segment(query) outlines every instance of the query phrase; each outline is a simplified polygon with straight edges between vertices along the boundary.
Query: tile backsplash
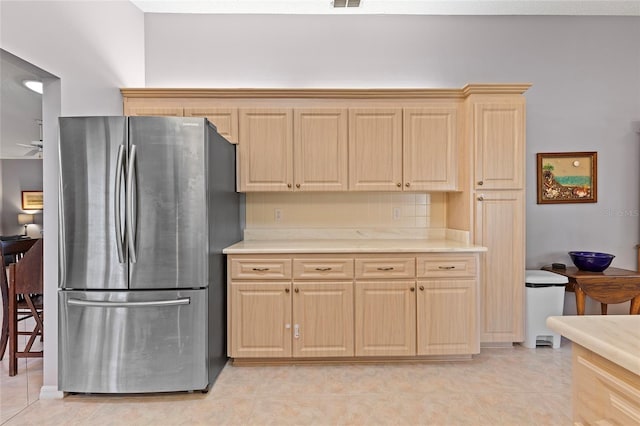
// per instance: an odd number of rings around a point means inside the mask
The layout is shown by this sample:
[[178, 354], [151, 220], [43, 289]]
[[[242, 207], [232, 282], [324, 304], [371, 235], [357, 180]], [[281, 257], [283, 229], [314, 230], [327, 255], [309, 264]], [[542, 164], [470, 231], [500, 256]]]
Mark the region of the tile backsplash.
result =
[[394, 193], [356, 192], [334, 193], [314, 192], [300, 193], [246, 193], [246, 229], [278, 228], [282, 229], [295, 228], [425, 228], [442, 228], [446, 226], [445, 214], [446, 204], [444, 193]]

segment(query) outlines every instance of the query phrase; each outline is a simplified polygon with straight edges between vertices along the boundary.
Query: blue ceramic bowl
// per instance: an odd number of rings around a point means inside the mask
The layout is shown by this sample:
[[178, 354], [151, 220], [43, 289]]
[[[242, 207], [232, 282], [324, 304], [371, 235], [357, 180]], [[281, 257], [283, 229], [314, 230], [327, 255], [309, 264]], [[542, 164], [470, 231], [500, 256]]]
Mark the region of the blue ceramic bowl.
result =
[[569, 254], [575, 266], [581, 270], [593, 272], [601, 272], [608, 268], [615, 256], [610, 254], [604, 253], [585, 251], [571, 251]]

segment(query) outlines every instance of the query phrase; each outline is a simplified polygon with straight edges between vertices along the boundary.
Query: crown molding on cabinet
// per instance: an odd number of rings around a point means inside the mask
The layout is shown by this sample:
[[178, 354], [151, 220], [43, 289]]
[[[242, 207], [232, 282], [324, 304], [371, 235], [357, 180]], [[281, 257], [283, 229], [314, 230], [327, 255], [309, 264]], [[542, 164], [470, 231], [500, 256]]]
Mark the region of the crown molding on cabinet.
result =
[[126, 98], [260, 98], [307, 98], [358, 99], [414, 99], [435, 98], [462, 99], [472, 94], [522, 94], [532, 85], [528, 83], [516, 83], [512, 84], [467, 84], [461, 89], [281, 89], [231, 88], [227, 89], [221, 88], [120, 88], [122, 95]]

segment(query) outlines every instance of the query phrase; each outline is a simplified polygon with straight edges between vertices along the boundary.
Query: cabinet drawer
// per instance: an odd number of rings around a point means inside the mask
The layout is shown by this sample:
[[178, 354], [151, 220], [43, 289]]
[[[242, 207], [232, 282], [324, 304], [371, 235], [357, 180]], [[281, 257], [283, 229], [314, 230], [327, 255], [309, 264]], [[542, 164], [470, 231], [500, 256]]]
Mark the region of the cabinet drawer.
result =
[[355, 274], [356, 278], [411, 278], [415, 277], [415, 258], [411, 257], [395, 258], [365, 258], [355, 259]]
[[231, 275], [232, 279], [291, 279], [291, 269], [292, 261], [288, 258], [270, 258], [266, 259], [258, 258], [231, 258]]
[[475, 256], [457, 255], [432, 255], [428, 256], [422, 256], [417, 258], [417, 277], [447, 278], [470, 277], [475, 277], [477, 269]]
[[354, 275], [354, 264], [353, 259], [327, 258], [298, 258], [293, 260], [293, 275], [294, 279], [351, 279]]

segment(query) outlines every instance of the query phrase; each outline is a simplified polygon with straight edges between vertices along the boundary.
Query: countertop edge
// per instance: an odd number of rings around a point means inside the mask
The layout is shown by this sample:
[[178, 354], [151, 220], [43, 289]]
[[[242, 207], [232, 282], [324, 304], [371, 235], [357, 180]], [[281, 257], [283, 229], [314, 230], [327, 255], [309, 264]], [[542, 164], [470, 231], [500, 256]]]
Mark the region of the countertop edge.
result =
[[566, 318], [590, 318], [590, 316], [573, 317], [551, 316], [546, 321], [547, 326], [579, 345], [584, 347], [589, 350], [632, 372], [637, 375], [640, 375], [640, 353], [633, 354], [605, 341], [591, 330], [587, 330], [569, 322], [575, 322], [575, 319], [567, 321]]
[[386, 253], [479, 253], [488, 251], [486, 247], [471, 245], [467, 245], [452, 241], [441, 242], [427, 241], [422, 245], [415, 240], [408, 240], [404, 242], [396, 240], [380, 240], [376, 241], [368, 240], [359, 241], [335, 240], [328, 244], [327, 240], [303, 240], [299, 241], [293, 240], [276, 240], [272, 241], [259, 240], [255, 241], [242, 241], [223, 249], [223, 254], [347, 254]]

